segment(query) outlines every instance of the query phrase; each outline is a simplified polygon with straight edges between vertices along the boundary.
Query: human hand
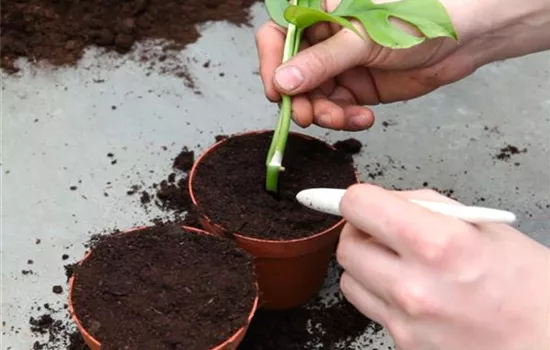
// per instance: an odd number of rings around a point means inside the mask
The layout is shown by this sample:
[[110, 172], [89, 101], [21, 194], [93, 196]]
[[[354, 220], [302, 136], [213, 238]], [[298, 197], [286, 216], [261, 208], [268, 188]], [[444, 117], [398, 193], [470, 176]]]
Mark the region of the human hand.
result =
[[[410, 49], [394, 50], [382, 47], [370, 40], [366, 41], [347, 29], [342, 29], [335, 24], [321, 23], [305, 31], [302, 50], [292, 59], [280, 67], [286, 31], [271, 21], [263, 25], [257, 33], [256, 39], [260, 62], [260, 73], [267, 98], [278, 103], [281, 94], [293, 95], [293, 119], [299, 126], [308, 127], [313, 123], [330, 129], [355, 131], [369, 128], [374, 122], [373, 112], [363, 105], [373, 105], [410, 99], [421, 96], [442, 86], [464, 78], [481, 66], [492, 61], [520, 55], [550, 47], [550, 3], [546, 0], [529, 0], [518, 6], [516, 0], [442, 0], [459, 35], [460, 44], [449, 38], [432, 39]], [[400, 20], [391, 19], [395, 25], [414, 35], [422, 36], [417, 30]], [[326, 0], [325, 9], [332, 12], [341, 0]], [[368, 38], [362, 26], [352, 20], [357, 29]]]
[[342, 232], [337, 252], [338, 261], [345, 271], [341, 278], [341, 289], [346, 298], [362, 313], [386, 327], [399, 349], [406, 350], [542, 350], [550, 349], [550, 250], [507, 225], [497, 224], [473, 225], [431, 212], [406, 200], [417, 199], [445, 202], [453, 201], [430, 190], [399, 192], [386, 190], [367, 184], [360, 184], [348, 189], [339, 206], [347, 223]]

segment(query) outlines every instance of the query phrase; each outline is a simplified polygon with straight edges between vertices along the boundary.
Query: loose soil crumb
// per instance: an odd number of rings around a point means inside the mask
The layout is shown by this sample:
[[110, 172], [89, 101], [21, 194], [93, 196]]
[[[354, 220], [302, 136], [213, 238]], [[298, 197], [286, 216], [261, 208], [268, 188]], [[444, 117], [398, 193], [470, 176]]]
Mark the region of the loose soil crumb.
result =
[[56, 285], [52, 287], [52, 292], [56, 294], [60, 294], [63, 293], [63, 289], [62, 286], [58, 285]]
[[284, 160], [285, 171], [279, 175], [279, 194], [275, 196], [265, 190], [265, 160], [273, 132], [266, 132], [259, 134], [248, 134], [228, 139], [198, 165], [194, 185], [195, 195], [200, 208], [210, 219], [226, 228], [230, 233], [239, 232], [248, 236], [279, 240], [301, 238], [320, 232], [337, 223], [341, 218], [314, 211], [303, 206], [295, 199], [295, 195], [302, 189], [317, 187], [346, 188], [356, 182], [355, 172], [351, 156], [339, 150], [335, 150], [319, 140], [305, 139], [293, 134], [289, 135]]
[[345, 152], [349, 154], [356, 154], [360, 152], [363, 146], [363, 145], [359, 140], [352, 138], [350, 138], [345, 140], [339, 141], [333, 144], [334, 147]]
[[[51, 1], [47, 0], [2, 0], [1, 29], [1, 57], [0, 66], [9, 73], [18, 71], [14, 61], [20, 57], [26, 57], [32, 62], [46, 60], [54, 66], [73, 65], [80, 59], [85, 48], [93, 45], [124, 54], [130, 50], [135, 42], [147, 39], [163, 39], [169, 42], [165, 47], [168, 55], [170, 50], [181, 50], [184, 46], [197, 40], [200, 36], [195, 25], [208, 21], [225, 20], [238, 25], [249, 23], [249, 7], [257, 0], [188, 0], [183, 3], [177, 0], [133, 0], [123, 1], [97, 0], [76, 1], [68, 0]], [[149, 57], [145, 55], [142, 59], [149, 61]]]
[[143, 191], [140, 198], [140, 202], [144, 205], [149, 204], [151, 200], [151, 196], [150, 195], [147, 191]]
[[255, 279], [252, 258], [239, 248], [232, 240], [186, 232], [177, 226], [151, 227], [140, 232], [103, 236], [87, 260], [74, 271], [75, 282], [73, 292], [73, 299], [76, 314], [90, 333], [102, 342], [102, 349], [208, 349], [224, 341], [245, 324], [256, 294]]
[[34, 336], [42, 338], [46, 336], [46, 340], [36, 340], [33, 344], [32, 350], [46, 350], [55, 349], [78, 350], [89, 350], [83, 339], [74, 326], [67, 311], [63, 308], [61, 317], [57, 317], [60, 311], [51, 309], [49, 305], [45, 303], [44, 307], [48, 310], [48, 313], [43, 314], [35, 318], [31, 316], [29, 321], [30, 331]]
[[508, 145], [502, 148], [501, 148], [499, 153], [495, 156], [494, 155], [494, 159], [502, 160], [505, 161], [510, 159], [512, 155], [516, 155], [522, 153], [526, 153], [527, 149], [525, 148], [521, 150], [517, 147], [512, 145]]
[[178, 156], [174, 159], [173, 168], [182, 171], [186, 172], [190, 170], [194, 163], [194, 152], [187, 149], [185, 146]]

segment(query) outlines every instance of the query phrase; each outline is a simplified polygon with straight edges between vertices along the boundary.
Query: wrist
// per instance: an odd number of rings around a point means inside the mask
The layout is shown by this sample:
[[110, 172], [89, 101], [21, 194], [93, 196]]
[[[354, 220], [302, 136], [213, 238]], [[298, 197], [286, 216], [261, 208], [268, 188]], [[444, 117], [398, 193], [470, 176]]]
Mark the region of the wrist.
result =
[[531, 53], [550, 49], [550, 0], [528, 0], [521, 3], [515, 0], [441, 0], [452, 20], [459, 37], [460, 45], [465, 46], [477, 47], [476, 54], [480, 66], [493, 61], [525, 55]]
[[513, 28], [518, 27], [525, 22], [550, 20], [550, 1], [546, 0], [528, 0], [521, 3], [515, 0], [440, 0], [447, 10], [459, 35], [460, 40], [466, 42], [475, 38], [508, 28]]

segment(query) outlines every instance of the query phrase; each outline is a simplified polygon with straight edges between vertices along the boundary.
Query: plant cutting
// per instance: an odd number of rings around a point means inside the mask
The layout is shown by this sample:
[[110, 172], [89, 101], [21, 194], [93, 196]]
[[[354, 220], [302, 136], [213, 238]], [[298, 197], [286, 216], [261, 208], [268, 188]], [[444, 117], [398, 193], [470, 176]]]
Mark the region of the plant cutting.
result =
[[318, 292], [322, 285], [344, 221], [336, 216], [318, 212], [305, 207], [295, 200], [295, 195], [302, 190], [311, 187], [327, 187], [346, 188], [358, 181], [351, 156], [322, 141], [303, 134], [289, 133], [287, 139], [288, 154], [286, 160], [286, 170], [281, 176], [278, 195], [265, 190], [265, 155], [274, 131], [254, 131], [232, 136], [213, 145], [198, 158], [189, 174], [189, 190], [191, 199], [199, 214], [201, 224], [206, 231], [233, 237], [240, 246], [254, 256], [262, 307], [270, 309], [287, 309], [302, 305]]
[[[355, 33], [366, 40], [372, 40], [381, 46], [396, 49], [406, 49], [422, 43], [426, 39], [441, 37], [449, 37], [458, 41], [457, 33], [445, 8], [436, 0], [403, 0], [387, 3], [377, 4], [369, 0], [342, 0], [337, 8], [329, 13], [322, 10], [322, 0], [266, 0], [265, 4], [269, 15], [274, 22], [287, 29], [282, 61], [286, 62], [298, 53], [304, 29], [321, 22], [328, 22], [337, 24]], [[267, 168], [265, 185], [267, 190], [276, 193], [278, 189], [278, 180], [280, 172], [285, 170], [283, 163], [287, 139], [291, 121], [292, 101], [290, 96], [282, 95], [281, 100], [279, 118], [271, 142], [265, 163]], [[389, 19], [393, 17], [400, 19], [416, 27], [425, 37], [418, 37], [407, 33], [393, 25]], [[352, 23], [351, 19], [358, 21], [364, 28], [369, 38], [365, 37]]]
[[258, 303], [256, 279], [251, 256], [238, 247], [234, 241], [222, 238], [194, 228], [166, 225], [134, 229], [130, 231], [103, 236], [75, 268], [69, 282], [69, 311], [85, 341], [92, 350], [125, 349], [164, 349], [217, 350], [236, 349], [242, 339], [255, 312]]

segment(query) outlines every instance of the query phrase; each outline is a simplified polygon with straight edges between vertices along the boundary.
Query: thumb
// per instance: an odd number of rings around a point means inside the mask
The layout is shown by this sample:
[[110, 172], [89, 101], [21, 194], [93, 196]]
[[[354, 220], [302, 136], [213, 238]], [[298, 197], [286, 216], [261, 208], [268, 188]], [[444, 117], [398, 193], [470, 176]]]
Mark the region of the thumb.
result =
[[292, 95], [303, 93], [311, 90], [319, 86], [324, 82], [345, 71], [360, 64], [368, 54], [369, 50], [373, 47], [372, 41], [366, 41], [353, 32], [346, 29], [342, 29], [337, 33], [324, 41], [308, 48], [300, 52], [294, 57], [282, 65], [276, 70], [274, 78], [274, 83], [278, 91], [283, 94]]

